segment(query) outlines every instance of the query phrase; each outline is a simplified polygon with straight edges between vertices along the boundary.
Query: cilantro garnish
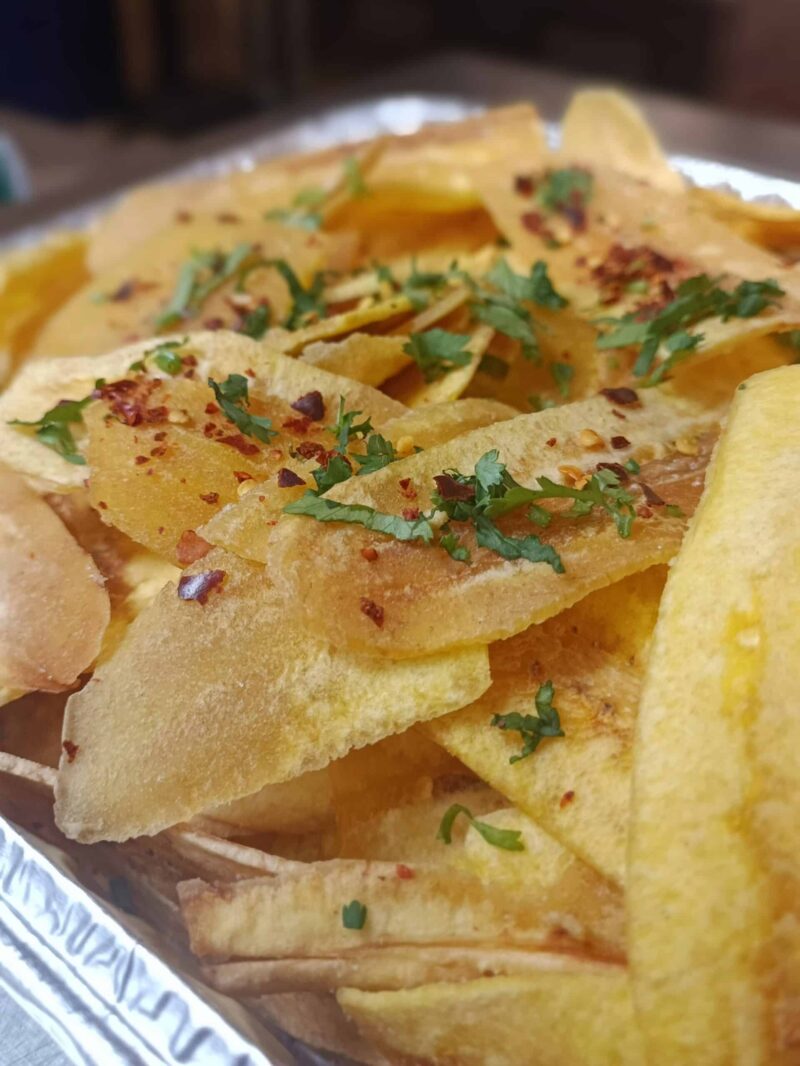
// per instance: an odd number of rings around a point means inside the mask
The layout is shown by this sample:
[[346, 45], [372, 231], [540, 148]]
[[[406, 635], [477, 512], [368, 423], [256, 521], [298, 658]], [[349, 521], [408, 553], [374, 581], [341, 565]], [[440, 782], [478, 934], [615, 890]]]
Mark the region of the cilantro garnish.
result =
[[237, 374], [230, 374], [224, 382], [219, 383], [208, 377], [208, 384], [215, 394], [216, 400], [227, 419], [236, 425], [243, 434], [253, 437], [267, 444], [278, 433], [271, 428], [271, 418], [251, 415], [245, 408], [249, 403], [249, 390], [247, 377]]
[[436, 837], [448, 845], [452, 843], [452, 828], [457, 817], [462, 814], [468, 819], [472, 828], [476, 830], [487, 843], [495, 847], [510, 851], [521, 851], [526, 850], [520, 836], [522, 831], [499, 828], [475, 818], [470, 810], [462, 804], [455, 803], [445, 813], [441, 821]]
[[571, 207], [583, 208], [593, 194], [594, 182], [592, 174], [587, 170], [579, 168], [562, 168], [549, 171], [536, 190], [537, 200], [544, 209], [554, 212], [561, 212]]
[[345, 929], [359, 930], [363, 929], [366, 920], [368, 907], [357, 900], [353, 900], [342, 907], [342, 923]]
[[239, 332], [256, 340], [261, 340], [270, 324], [271, 315], [269, 306], [266, 304], [260, 304], [246, 315]]
[[634, 474], [638, 474], [641, 469], [640, 465], [634, 458], [630, 458], [623, 464], [625, 469], [630, 473]]
[[554, 687], [552, 681], [547, 681], [539, 687], [535, 697], [536, 716], [530, 714], [522, 715], [516, 712], [505, 714], [494, 714], [491, 720], [491, 724], [503, 730], [519, 731], [523, 744], [521, 752], [510, 757], [508, 762], [513, 764], [527, 757], [537, 750], [539, 744], [543, 738], [566, 736], [562, 730], [558, 712], [553, 706]]
[[424, 516], [411, 520], [378, 511], [365, 505], [343, 504], [308, 491], [301, 498], [284, 507], [284, 513], [310, 516], [321, 522], [345, 522], [360, 525], [367, 529], [389, 535], [400, 541], [410, 541], [419, 540], [429, 544], [433, 538], [433, 530], [428, 519]]
[[70, 426], [83, 421], [83, 410], [92, 399], [91, 395], [79, 400], [62, 400], [42, 415], [40, 419], [32, 421], [14, 420], [8, 422], [9, 425], [35, 428], [35, 440], [55, 451], [65, 460], [75, 465], [86, 465], [86, 460], [78, 451]]
[[316, 494], [321, 495], [337, 484], [347, 480], [352, 476], [352, 468], [347, 458], [339, 453], [329, 456], [326, 464], [311, 471], [317, 486]]
[[344, 178], [347, 190], [350, 196], [355, 199], [362, 198], [367, 195], [368, 191], [361, 168], [360, 164], [357, 158], [351, 155], [345, 158], [343, 165], [344, 174]]
[[316, 272], [308, 288], [304, 288], [291, 267], [285, 260], [280, 259], [271, 262], [281, 275], [288, 286], [292, 302], [292, 307], [283, 323], [286, 329], [293, 330], [301, 327], [309, 316], [324, 317], [326, 309], [322, 296], [325, 282], [325, 276], [323, 272]]
[[526, 300], [536, 303], [543, 307], [554, 310], [563, 309], [569, 302], [556, 291], [549, 277], [546, 263], [540, 259], [535, 263], [528, 276], [516, 274], [504, 258], [497, 262], [485, 279], [511, 299], [519, 301]]
[[604, 467], [591, 476], [587, 484], [581, 489], [557, 483], [546, 477], [537, 478], [539, 489], [530, 489], [513, 483], [503, 495], [498, 495], [487, 503], [486, 512], [490, 518], [498, 517], [528, 503], [534, 503], [546, 499], [566, 498], [575, 501], [565, 517], [581, 517], [590, 514], [596, 507], [609, 513], [614, 521], [620, 536], [626, 539], [630, 534], [635, 516], [634, 498], [621, 485], [617, 473]]
[[268, 220], [275, 220], [287, 225], [311, 231], [317, 231], [322, 226], [322, 215], [312, 210], [325, 200], [327, 194], [324, 189], [317, 187], [309, 187], [299, 191], [292, 201], [290, 208], [276, 208], [265, 212], [264, 218]]
[[437, 328], [421, 333], [412, 333], [403, 349], [417, 364], [426, 382], [433, 382], [456, 367], [465, 366], [472, 360], [472, 354], [466, 347], [471, 339], [470, 334], [458, 334]]
[[[732, 292], [719, 287], [719, 279], [702, 274], [687, 279], [677, 287], [675, 298], [648, 320], [641, 320], [637, 311], [620, 317], [600, 320], [615, 327], [597, 340], [597, 347], [602, 350], [638, 345], [639, 349], [633, 372], [636, 377], [647, 377], [644, 386], [658, 385], [671, 370], [702, 343], [705, 335], [688, 330], [706, 319], [718, 317], [725, 321], [735, 317], [742, 318], [754, 317], [770, 306], [775, 306], [779, 297], [786, 294], [774, 279], [759, 281], [741, 281]], [[656, 357], [661, 349], [667, 354], [656, 366]]]
[[471, 554], [469, 550], [461, 544], [459, 536], [450, 531], [448, 526], [448, 531], [441, 534], [439, 540], [439, 546], [443, 548], [454, 560], [466, 563], [471, 562]]
[[250, 243], [240, 243], [235, 246], [232, 251], [226, 254], [220, 250], [195, 251], [181, 269], [174, 292], [166, 308], [156, 319], [156, 329], [169, 328], [199, 310], [207, 298], [225, 282], [242, 270], [255, 253], [255, 246]]
[[183, 361], [177, 350], [182, 346], [183, 342], [173, 342], [162, 343], [154, 349], [146, 353], [146, 357], [151, 357], [155, 365], [165, 373], [175, 377], [183, 368]]
[[396, 461], [397, 457], [393, 443], [377, 433], [373, 433], [366, 439], [367, 451], [364, 455], [355, 453], [351, 456], [359, 465], [358, 476], [372, 473]]
[[566, 363], [554, 361], [549, 364], [549, 369], [561, 396], [566, 400], [569, 396], [570, 386], [575, 372], [574, 367]]
[[356, 437], [366, 438], [373, 431], [370, 417], [358, 424], [354, 420], [363, 413], [359, 411], [345, 411], [345, 398], [340, 395], [336, 422], [333, 426], [327, 427], [337, 439], [338, 450], [344, 453], [352, 439]]

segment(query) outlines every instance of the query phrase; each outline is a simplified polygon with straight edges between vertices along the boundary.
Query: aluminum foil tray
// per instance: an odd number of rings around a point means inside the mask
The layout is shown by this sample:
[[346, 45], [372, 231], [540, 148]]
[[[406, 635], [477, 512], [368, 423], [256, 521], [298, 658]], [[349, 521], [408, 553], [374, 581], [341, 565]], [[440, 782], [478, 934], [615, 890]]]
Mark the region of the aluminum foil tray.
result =
[[[51, 1035], [70, 1059], [81, 1066], [154, 1066], [177, 1063], [195, 1066], [329, 1066], [344, 1061], [320, 1054], [284, 1035], [271, 1032], [247, 1008], [207, 988], [172, 958], [168, 964], [154, 931], [86, 889], [82, 866], [90, 862], [87, 851], [67, 852], [0, 816], [0, 986]], [[383, 133], [411, 133], [427, 122], [455, 120], [482, 109], [478, 101], [456, 98], [407, 95], [373, 100], [327, 111], [235, 148], [158, 176], [159, 180], [214, 176], [253, 167], [259, 159], [364, 139]], [[697, 185], [732, 190], [745, 199], [783, 202], [800, 209], [800, 184], [707, 159], [678, 155], [671, 157], [676, 167]], [[111, 205], [115, 197], [82, 206], [5, 238], [0, 248], [34, 244], [53, 229], [85, 226]], [[552, 144], [558, 143], [558, 125], [547, 125]]]

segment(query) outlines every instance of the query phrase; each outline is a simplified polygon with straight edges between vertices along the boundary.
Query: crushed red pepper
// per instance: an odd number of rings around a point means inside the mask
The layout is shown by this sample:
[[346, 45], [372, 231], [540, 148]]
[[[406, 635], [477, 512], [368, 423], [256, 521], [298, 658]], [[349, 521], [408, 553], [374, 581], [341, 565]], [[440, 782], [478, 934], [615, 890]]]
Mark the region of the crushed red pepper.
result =
[[259, 453], [259, 447], [244, 438], [243, 434], [234, 434], [225, 436], [219, 438], [219, 443], [227, 445], [234, 448], [244, 455], [255, 455]]
[[365, 596], [360, 599], [360, 611], [373, 622], [378, 628], [382, 628], [384, 623], [384, 608]]
[[614, 304], [624, 297], [632, 283], [643, 282], [647, 284], [646, 293], [652, 296], [657, 293], [660, 299], [669, 302], [674, 296], [673, 282], [679, 266], [678, 261], [669, 258], [646, 245], [627, 247], [616, 242], [610, 248], [603, 262], [593, 268], [591, 272], [593, 280], [601, 290], [601, 299], [604, 304]]
[[193, 530], [185, 530], [181, 535], [176, 546], [176, 556], [180, 566], [187, 566], [203, 558], [211, 549], [212, 545]]
[[67, 757], [68, 763], [72, 763], [74, 760], [79, 750], [79, 746], [70, 740], [67, 739], [62, 742], [62, 747]]
[[306, 481], [295, 472], [288, 468], [283, 467], [279, 470], [277, 476], [277, 483], [279, 488], [299, 487], [306, 484]]
[[611, 403], [626, 406], [634, 404], [639, 402], [638, 394], [633, 388], [623, 386], [612, 388], [604, 388], [600, 390], [600, 394], [606, 397]]
[[377, 550], [373, 547], [369, 546], [361, 549], [361, 554], [364, 559], [369, 562], [375, 562], [379, 557]]
[[631, 447], [630, 441], [624, 435], [616, 435], [611, 437], [611, 441], [610, 442], [613, 449], [617, 450]]
[[186, 601], [193, 600], [205, 606], [210, 592], [222, 585], [226, 576], [226, 572], [219, 569], [212, 570], [191, 575], [186, 575], [180, 578], [177, 588], [179, 599]]
[[325, 408], [323, 396], [318, 390], [313, 390], [301, 396], [290, 405], [293, 410], [295, 410], [312, 421], [321, 421], [325, 416]]
[[219, 499], [219, 493], [214, 491], [204, 494], [199, 494], [200, 499], [207, 503], [211, 505], [218, 503]]

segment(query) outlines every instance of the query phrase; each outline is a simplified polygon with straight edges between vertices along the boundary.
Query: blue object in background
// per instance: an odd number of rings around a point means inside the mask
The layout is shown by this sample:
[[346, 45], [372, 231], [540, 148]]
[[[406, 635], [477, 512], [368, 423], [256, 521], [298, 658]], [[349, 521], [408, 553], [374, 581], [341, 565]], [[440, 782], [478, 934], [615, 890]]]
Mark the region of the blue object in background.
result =
[[13, 141], [7, 136], [0, 132], [0, 204], [29, 199], [31, 194], [30, 183], [27, 168]]

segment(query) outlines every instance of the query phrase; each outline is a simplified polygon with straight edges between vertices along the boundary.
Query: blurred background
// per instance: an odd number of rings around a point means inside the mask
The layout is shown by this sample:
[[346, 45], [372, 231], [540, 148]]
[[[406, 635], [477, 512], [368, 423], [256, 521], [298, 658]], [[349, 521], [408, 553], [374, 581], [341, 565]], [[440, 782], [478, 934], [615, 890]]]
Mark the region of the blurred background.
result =
[[[97, 184], [98, 173], [134, 180], [210, 142], [207, 136], [255, 119], [336, 99], [358, 86], [363, 92], [437, 90], [495, 100], [501, 95], [502, 70], [557, 71], [579, 82], [610, 80], [783, 122], [800, 121], [799, 0], [661, 0], [655, 5], [629, 0], [331, 0], [5, 0], [0, 27], [0, 133], [6, 137], [0, 201], [30, 195], [62, 202]], [[454, 54], [474, 57], [477, 52], [494, 60], [491, 66], [454, 63]], [[535, 79], [528, 95], [538, 100]], [[447, 51], [450, 65], [436, 61]]]

